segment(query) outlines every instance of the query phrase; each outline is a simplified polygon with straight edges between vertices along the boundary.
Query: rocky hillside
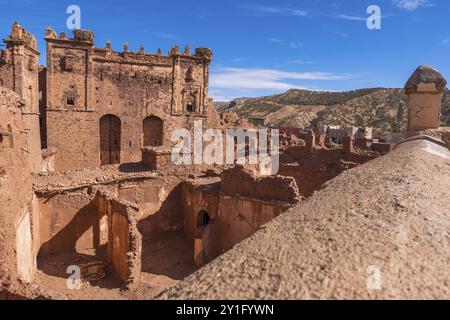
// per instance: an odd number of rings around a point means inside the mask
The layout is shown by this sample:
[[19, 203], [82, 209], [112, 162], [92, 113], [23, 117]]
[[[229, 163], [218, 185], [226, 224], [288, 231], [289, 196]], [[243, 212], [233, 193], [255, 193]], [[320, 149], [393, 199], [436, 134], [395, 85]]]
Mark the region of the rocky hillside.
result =
[[[264, 118], [267, 125], [302, 127], [308, 127], [316, 122], [320, 124], [344, 124], [360, 126], [367, 126], [379, 128], [383, 132], [399, 132], [405, 130], [407, 112], [406, 108], [407, 98], [402, 89], [370, 88], [344, 92], [319, 92], [293, 89], [281, 94], [258, 98], [245, 98], [237, 99], [226, 105], [217, 106], [220, 112], [233, 111], [246, 119]], [[450, 125], [450, 92], [446, 91], [443, 101], [443, 123]]]

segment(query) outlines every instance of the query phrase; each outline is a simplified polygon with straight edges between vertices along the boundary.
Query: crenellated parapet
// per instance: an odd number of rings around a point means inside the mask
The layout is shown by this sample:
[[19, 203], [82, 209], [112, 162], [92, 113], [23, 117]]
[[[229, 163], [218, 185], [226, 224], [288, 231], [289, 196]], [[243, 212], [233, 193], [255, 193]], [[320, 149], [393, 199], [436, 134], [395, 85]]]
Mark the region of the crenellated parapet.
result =
[[212, 50], [208, 48], [199, 47], [195, 49], [195, 53], [193, 56], [191, 53], [190, 47], [187, 45], [185, 48], [184, 52], [181, 51], [178, 45], [175, 45], [169, 52], [169, 56], [174, 57], [182, 57], [186, 58], [187, 57], [195, 59], [200, 60], [206, 63], [210, 63], [212, 60]]
[[93, 58], [103, 61], [107, 61], [123, 63], [150, 64], [162, 65], [172, 63], [173, 60], [190, 61], [195, 61], [208, 64], [212, 61], [212, 50], [207, 48], [196, 48], [194, 55], [191, 50], [188, 44], [185, 47], [183, 52], [178, 45], [173, 46], [169, 51], [167, 55], [163, 55], [160, 48], [157, 49], [156, 53], [146, 52], [143, 45], [140, 46], [139, 51], [132, 51], [127, 41], [123, 46], [123, 51], [116, 51], [112, 49], [110, 39], [106, 43], [105, 48], [94, 47], [94, 32], [86, 30], [73, 30], [73, 38], [68, 38], [66, 34], [62, 31], [59, 36], [52, 28], [48, 27], [45, 33], [45, 40], [49, 43], [57, 43], [65, 45], [87, 46], [93, 48], [92, 52]]
[[28, 48], [33, 50], [37, 52], [37, 45], [36, 38], [31, 34], [21, 27], [18, 22], [15, 22], [12, 27], [11, 33], [8, 38], [4, 40], [4, 42], [7, 46], [7, 48], [15, 44], [23, 44], [27, 46]]
[[31, 34], [21, 27], [17, 21], [12, 26], [10, 35], [2, 41], [6, 44], [6, 50], [0, 50], [0, 66], [8, 65], [12, 66], [14, 62], [14, 56], [23, 56], [26, 60], [24, 66], [33, 72], [37, 66], [39, 53], [37, 50], [37, 45], [36, 38]]
[[212, 50], [208, 48], [204, 48], [200, 47], [195, 49], [195, 56], [204, 60], [209, 63], [212, 61]]
[[[72, 38], [68, 38], [65, 32], [61, 32], [59, 36], [57, 34], [51, 27], [47, 27], [45, 34], [45, 38], [47, 42], [59, 41], [66, 42], [76, 42], [94, 44], [94, 32], [87, 30], [72, 30], [73, 36]], [[207, 48], [200, 47], [195, 49], [195, 53], [192, 55], [189, 45], [186, 45], [183, 52], [177, 44], [168, 51], [167, 57], [188, 57], [200, 59], [211, 62], [212, 58], [212, 50]], [[126, 41], [122, 52], [111, 50], [111, 42], [109, 39], [106, 44], [105, 48], [96, 47], [95, 49], [100, 51], [103, 50], [109, 50], [113, 52], [121, 54], [125, 53], [145, 55], [158, 55], [163, 56], [160, 48], [158, 48], [156, 53], [146, 52], [144, 47], [141, 44], [139, 51], [135, 52], [129, 49], [129, 45]]]
[[2, 41], [6, 44], [6, 50], [0, 50], [0, 84], [16, 92], [26, 101], [27, 105], [28, 111], [32, 112], [36, 112], [37, 100], [36, 95], [33, 94], [33, 89], [37, 90], [37, 78], [39, 66], [38, 62], [39, 54], [35, 37], [20, 26], [17, 21], [12, 25], [10, 35]]
[[45, 40], [48, 42], [56, 42], [60, 41], [65, 42], [69, 41], [71, 42], [75, 42], [87, 44], [94, 44], [94, 33], [93, 31], [77, 29], [72, 31], [72, 38], [68, 38], [65, 32], [61, 32], [59, 36], [56, 33], [51, 27], [46, 28], [45, 36]]

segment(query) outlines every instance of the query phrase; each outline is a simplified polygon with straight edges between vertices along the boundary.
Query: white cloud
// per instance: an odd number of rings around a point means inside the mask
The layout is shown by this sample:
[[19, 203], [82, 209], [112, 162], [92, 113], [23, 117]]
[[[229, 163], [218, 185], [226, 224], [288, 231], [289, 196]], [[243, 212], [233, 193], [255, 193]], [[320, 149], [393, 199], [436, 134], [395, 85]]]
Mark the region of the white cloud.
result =
[[178, 40], [178, 37], [172, 34], [166, 33], [154, 33], [154, 35], [160, 38], [172, 40]]
[[307, 12], [303, 10], [299, 9], [283, 7], [263, 6], [251, 6], [250, 9], [256, 13], [260, 15], [275, 15], [292, 16], [303, 17], [307, 16]]
[[307, 61], [299, 59], [290, 59], [292, 60], [288, 60], [287, 62], [292, 64], [305, 65], [313, 64], [315, 62], [311, 61]]
[[340, 14], [335, 17], [346, 20], [359, 21], [367, 21], [367, 17], [365, 17], [351, 16], [343, 14]]
[[428, 1], [430, 0], [393, 0], [394, 4], [399, 8], [410, 11], [416, 10], [417, 8], [422, 7], [428, 6], [432, 6], [433, 4]]
[[446, 47], [450, 47], [450, 38], [447, 38], [443, 40], [439, 43], [443, 46]]
[[303, 43], [294, 41], [286, 41], [281, 39], [275, 38], [269, 38], [268, 40], [271, 42], [277, 43], [283, 46], [295, 49], [303, 46]]
[[[324, 15], [327, 17], [341, 19], [345, 20], [362, 22], [366, 22], [369, 16], [356, 16], [344, 14], [333, 14], [329, 15]], [[382, 15], [382, 18], [387, 18], [395, 16], [395, 14], [386, 14]]]
[[286, 90], [294, 88], [306, 89], [304, 87], [291, 83], [285, 80], [305, 80], [316, 81], [323, 80], [332, 81], [348, 79], [349, 75], [339, 75], [327, 72], [293, 72], [270, 69], [257, 69], [235, 68], [220, 68], [212, 71], [210, 86], [214, 89], [228, 89], [241, 91], [256, 90]]
[[213, 99], [216, 102], [229, 102], [239, 97], [235, 95], [226, 95], [226, 93], [225, 92], [225, 96], [221, 91], [211, 90], [210, 89], [209, 94]]
[[284, 41], [280, 39], [276, 38], [269, 38], [268, 40], [272, 42], [278, 43], [282, 44]]

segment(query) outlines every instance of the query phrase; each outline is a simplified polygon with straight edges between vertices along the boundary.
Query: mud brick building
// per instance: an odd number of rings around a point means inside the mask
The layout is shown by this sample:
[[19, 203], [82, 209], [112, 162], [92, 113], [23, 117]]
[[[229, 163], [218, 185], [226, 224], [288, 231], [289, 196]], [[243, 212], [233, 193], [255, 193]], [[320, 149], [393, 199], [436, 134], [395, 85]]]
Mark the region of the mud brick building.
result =
[[160, 50], [155, 54], [144, 53], [144, 47], [138, 52], [130, 52], [126, 43], [123, 52], [112, 51], [109, 41], [104, 48], [96, 48], [94, 44], [94, 33], [90, 31], [78, 30], [74, 32], [74, 36], [70, 40], [63, 32], [59, 37], [50, 27], [46, 32], [45, 39], [47, 43], [46, 94], [45, 113], [47, 131], [46, 138], [49, 147], [55, 147], [59, 151], [56, 157], [56, 171], [111, 164], [137, 162], [141, 161], [141, 148], [149, 146], [160, 146], [169, 141], [171, 132], [177, 128], [190, 128], [196, 118], [209, 119], [208, 114], [212, 112], [211, 100], [208, 96], [208, 76], [212, 53], [209, 49], [197, 48], [193, 54], [187, 46], [183, 53], [176, 45], [167, 56], [161, 54]]
[[[234, 195], [221, 203], [222, 211], [205, 213], [210, 206], [220, 202], [217, 197], [208, 202], [202, 202], [185, 195], [183, 186], [193, 183], [201, 188], [210, 184], [220, 182], [224, 165], [173, 165], [170, 157], [172, 148], [171, 135], [177, 128], [193, 132], [195, 120], [200, 120], [205, 129], [247, 128], [249, 124], [233, 114], [218, 115], [208, 95], [209, 67], [212, 57], [211, 49], [197, 48], [192, 54], [188, 46], [182, 51], [175, 45], [166, 56], [159, 50], [154, 54], [146, 53], [143, 47], [139, 52], [131, 52], [126, 44], [122, 53], [113, 51], [109, 42], [102, 48], [95, 48], [93, 31], [75, 30], [71, 39], [62, 32], [59, 36], [49, 27], [45, 32], [47, 66], [39, 66], [36, 39], [16, 22], [4, 42], [6, 47], [0, 54], [0, 203], [4, 208], [0, 214], [0, 298], [37, 297], [55, 298], [48, 288], [68, 293], [63, 276], [68, 265], [80, 265], [83, 280], [102, 277], [107, 264], [116, 278], [117, 286], [147, 285], [140, 281], [141, 275], [151, 277], [152, 295], [170, 285], [179, 274], [185, 276], [217, 255], [206, 255], [206, 248], [212, 247], [216, 240], [225, 237], [231, 246], [252, 234], [258, 226], [281, 213], [295, 202], [280, 204], [272, 198], [264, 202], [267, 213], [263, 216], [258, 210], [259, 199], [247, 199], [250, 204], [239, 210], [253, 220], [252, 229], [242, 227], [240, 222], [229, 224], [234, 231], [220, 235], [217, 226], [226, 224], [226, 217], [237, 213], [232, 204], [234, 200], [243, 202]], [[196, 235], [189, 235], [184, 222], [201, 220]], [[174, 267], [168, 278], [154, 273], [155, 263], [164, 269]], [[295, 181], [291, 177], [292, 189], [296, 194]], [[220, 253], [229, 247], [219, 247]], [[190, 202], [186, 208], [183, 201]], [[200, 219], [210, 215], [211, 219]]]

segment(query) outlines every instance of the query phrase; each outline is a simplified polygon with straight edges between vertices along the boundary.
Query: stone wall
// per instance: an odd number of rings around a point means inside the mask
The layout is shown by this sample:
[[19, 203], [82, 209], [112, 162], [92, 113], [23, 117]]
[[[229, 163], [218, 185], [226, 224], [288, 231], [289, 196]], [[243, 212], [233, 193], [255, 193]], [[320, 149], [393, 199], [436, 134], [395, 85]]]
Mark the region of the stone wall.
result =
[[142, 162], [149, 170], [154, 171], [171, 171], [176, 170], [176, 166], [173, 163], [171, 159], [171, 148], [163, 147], [147, 147], [142, 150]]

